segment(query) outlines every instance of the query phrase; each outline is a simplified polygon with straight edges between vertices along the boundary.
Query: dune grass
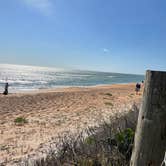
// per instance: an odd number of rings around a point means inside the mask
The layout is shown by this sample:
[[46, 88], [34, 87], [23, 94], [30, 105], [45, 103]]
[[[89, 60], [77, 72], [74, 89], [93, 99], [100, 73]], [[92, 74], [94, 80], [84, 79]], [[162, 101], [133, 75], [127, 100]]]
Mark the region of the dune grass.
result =
[[113, 104], [110, 102], [105, 102], [105, 105], [113, 107]]
[[116, 116], [108, 122], [103, 121], [99, 126], [95, 127], [89, 128], [80, 133], [76, 135], [70, 135], [69, 133], [59, 138], [59, 142], [55, 144], [56, 148], [49, 151], [46, 158], [39, 159], [34, 161], [33, 165], [36, 166], [69, 166], [67, 165], [74, 166], [128, 166], [130, 160], [134, 138], [134, 134], [136, 126], [138, 114], [138, 108], [134, 105], [132, 109], [129, 113], [119, 117], [118, 115]]
[[110, 93], [105, 93], [105, 95], [110, 96], [114, 96]]
[[14, 119], [14, 123], [17, 125], [22, 125], [26, 123], [28, 123], [27, 119], [23, 117], [18, 117]]

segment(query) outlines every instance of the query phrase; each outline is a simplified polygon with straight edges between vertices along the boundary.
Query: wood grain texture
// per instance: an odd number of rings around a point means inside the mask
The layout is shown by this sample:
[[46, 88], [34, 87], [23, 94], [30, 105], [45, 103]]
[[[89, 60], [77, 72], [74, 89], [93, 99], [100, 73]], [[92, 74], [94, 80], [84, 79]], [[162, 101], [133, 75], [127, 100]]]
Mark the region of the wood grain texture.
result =
[[152, 71], [147, 71], [146, 76], [144, 91], [141, 108], [139, 114], [137, 127], [136, 131], [134, 144], [133, 151], [131, 159], [130, 166], [160, 166], [164, 158], [164, 154], [166, 150], [166, 72]]

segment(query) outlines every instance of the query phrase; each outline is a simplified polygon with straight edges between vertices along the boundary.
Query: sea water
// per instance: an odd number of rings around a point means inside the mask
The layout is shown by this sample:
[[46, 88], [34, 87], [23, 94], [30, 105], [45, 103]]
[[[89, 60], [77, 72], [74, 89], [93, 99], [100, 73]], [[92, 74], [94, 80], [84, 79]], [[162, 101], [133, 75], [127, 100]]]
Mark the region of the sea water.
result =
[[125, 74], [120, 73], [102, 72], [91, 71], [75, 70], [64, 69], [56, 68], [40, 67], [30, 66], [14, 65], [4, 64], [0, 64], [0, 93], [3, 91], [6, 80], [9, 84], [9, 91], [11, 92], [28, 91], [42, 89], [47, 89], [60, 87], [79, 86], [92, 86], [96, 85], [117, 84], [136, 82], [139, 82], [145, 79], [143, 75]]

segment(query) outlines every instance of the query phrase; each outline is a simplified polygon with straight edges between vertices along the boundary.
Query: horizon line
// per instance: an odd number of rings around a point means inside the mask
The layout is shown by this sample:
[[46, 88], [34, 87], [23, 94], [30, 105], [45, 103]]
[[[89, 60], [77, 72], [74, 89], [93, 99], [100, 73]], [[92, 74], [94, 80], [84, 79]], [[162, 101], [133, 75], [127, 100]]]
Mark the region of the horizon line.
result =
[[[69, 70], [75, 70], [80, 71], [95, 72], [110, 73], [124, 74], [135, 75], [139, 75], [144, 76], [145, 74], [130, 73], [117, 72], [113, 71], [109, 71], [95, 70], [83, 69], [73, 68], [65, 67], [67, 68], [63, 67], [48, 66], [42, 66], [44, 65], [38, 66], [40, 65], [25, 64], [18, 64], [4, 63], [0, 63], [0, 65], [5, 65], [18, 66], [31, 67], [46, 68], [54, 69]], [[144, 72], [146, 73], [146, 72], [148, 69]]]

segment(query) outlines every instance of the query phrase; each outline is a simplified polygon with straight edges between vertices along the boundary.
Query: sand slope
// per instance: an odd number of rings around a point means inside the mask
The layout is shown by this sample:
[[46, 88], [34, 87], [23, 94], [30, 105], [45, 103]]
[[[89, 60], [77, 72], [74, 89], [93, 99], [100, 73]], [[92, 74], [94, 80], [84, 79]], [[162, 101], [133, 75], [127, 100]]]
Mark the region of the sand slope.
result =
[[[99, 120], [103, 118], [107, 118], [119, 110], [124, 106], [131, 103], [140, 101], [141, 95], [135, 95], [134, 88], [135, 90], [135, 84], [125, 84], [123, 85], [99, 86], [87, 88], [68, 88], [53, 90], [43, 90], [41, 91], [18, 94], [11, 94], [7, 96], [0, 95], [0, 163], [3, 163], [5, 161], [10, 161], [15, 160], [33, 153], [53, 138], [67, 130], [75, 131], [80, 130], [90, 125], [95, 125]], [[23, 126], [19, 126], [14, 123], [14, 119], [21, 116], [24, 117], [29, 121], [25, 124]]]

